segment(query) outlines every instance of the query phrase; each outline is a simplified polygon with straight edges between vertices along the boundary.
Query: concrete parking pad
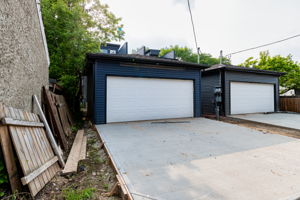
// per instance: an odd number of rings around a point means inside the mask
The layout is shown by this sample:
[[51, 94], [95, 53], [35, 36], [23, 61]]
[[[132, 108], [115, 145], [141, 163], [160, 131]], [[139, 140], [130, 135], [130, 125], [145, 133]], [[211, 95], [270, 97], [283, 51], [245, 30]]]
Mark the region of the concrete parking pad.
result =
[[300, 197], [300, 140], [276, 134], [267, 134], [243, 127], [203, 118], [195, 119], [169, 120], [177, 123], [163, 123], [166, 121], [155, 121], [107, 124], [96, 126], [110, 153], [125, 181], [134, 199], [175, 199], [186, 200], [193, 199], [226, 200], [236, 199], [251, 200], [255, 199], [274, 200], [291, 200]]
[[269, 114], [250, 114], [234, 115], [230, 116], [232, 117], [256, 122], [268, 124], [283, 127], [290, 128], [298, 130], [300, 130], [300, 114], [292, 113], [271, 113]]

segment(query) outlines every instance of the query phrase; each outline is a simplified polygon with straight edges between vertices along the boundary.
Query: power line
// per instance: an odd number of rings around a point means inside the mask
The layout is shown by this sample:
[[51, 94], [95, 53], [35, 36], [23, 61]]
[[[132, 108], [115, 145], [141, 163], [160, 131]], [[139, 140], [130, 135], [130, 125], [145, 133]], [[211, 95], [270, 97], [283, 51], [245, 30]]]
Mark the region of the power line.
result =
[[198, 55], [198, 65], [200, 61], [199, 60], [200, 55], [198, 54], [202, 51], [200, 51], [200, 47], [198, 47], [197, 39], [195, 29], [193, 18], [191, 9], [190, 2], [191, 1], [187, 0], [188, 6], [189, 11], [192, 25], [194, 38], [195, 45]]
[[231, 57], [232, 55], [248, 51], [256, 49], [263, 47], [268, 46], [279, 43], [292, 39], [298, 37], [300, 37], [300, 34], [299, 34], [286, 38], [273, 42], [269, 43], [254, 47], [246, 49], [245, 49], [231, 53], [225, 56], [227, 57]]

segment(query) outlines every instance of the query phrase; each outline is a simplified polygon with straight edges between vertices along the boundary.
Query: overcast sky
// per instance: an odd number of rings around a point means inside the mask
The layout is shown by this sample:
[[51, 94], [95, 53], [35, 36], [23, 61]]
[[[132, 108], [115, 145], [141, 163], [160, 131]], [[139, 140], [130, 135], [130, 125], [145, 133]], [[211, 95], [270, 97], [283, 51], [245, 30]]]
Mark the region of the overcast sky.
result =
[[[300, 0], [294, 0], [191, 0], [192, 9], [199, 46], [203, 52], [209, 53], [216, 57], [218, 56], [221, 49], [226, 55], [232, 52], [252, 47], [282, 39], [293, 35], [300, 34]], [[191, 47], [195, 51], [194, 39], [186, 0], [102, 0], [102, 2], [108, 4], [111, 10], [116, 16], [121, 17], [124, 25], [125, 37], [125, 41], [128, 41], [130, 51], [144, 45], [150, 48], [161, 48], [176, 44]], [[260, 51], [270, 50], [271, 55], [275, 55], [279, 54], [285, 56], [289, 54], [293, 55], [294, 60], [300, 61], [300, 37], [288, 41], [252, 51], [235, 55], [232, 56], [232, 64], [239, 64], [247, 58], [251, 56], [257, 57]]]

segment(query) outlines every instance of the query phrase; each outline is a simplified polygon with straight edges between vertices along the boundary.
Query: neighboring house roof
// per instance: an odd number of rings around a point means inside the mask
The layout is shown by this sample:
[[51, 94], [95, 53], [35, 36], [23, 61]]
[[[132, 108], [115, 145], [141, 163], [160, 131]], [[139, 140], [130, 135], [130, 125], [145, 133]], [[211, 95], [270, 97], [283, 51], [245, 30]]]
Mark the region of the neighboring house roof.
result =
[[255, 68], [251, 68], [239, 66], [229, 65], [224, 65], [220, 64], [218, 65], [214, 65], [204, 70], [206, 72], [215, 71], [221, 69], [223, 69], [229, 71], [247, 72], [251, 73], [264, 74], [277, 76], [281, 76], [285, 74], [286, 73], [280, 72], [265, 70], [263, 70]]
[[107, 60], [136, 63], [142, 63], [149, 64], [162, 65], [175, 66], [190, 67], [204, 69], [210, 67], [207, 65], [194, 63], [182, 61], [175, 59], [170, 59], [158, 57], [150, 56], [146, 56], [135, 54], [115, 54], [95, 53], [91, 53], [87, 54], [87, 59], [92, 59]]

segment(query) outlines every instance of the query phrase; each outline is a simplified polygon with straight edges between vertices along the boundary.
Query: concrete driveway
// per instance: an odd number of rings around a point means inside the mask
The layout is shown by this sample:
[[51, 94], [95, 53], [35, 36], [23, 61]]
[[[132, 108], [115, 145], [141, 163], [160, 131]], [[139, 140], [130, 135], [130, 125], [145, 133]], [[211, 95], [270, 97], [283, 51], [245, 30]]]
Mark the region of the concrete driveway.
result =
[[266, 134], [247, 128], [203, 118], [192, 119], [172, 120], [168, 121], [177, 123], [163, 123], [166, 121], [155, 121], [107, 124], [97, 126], [98, 131], [124, 179], [134, 199], [157, 199], [188, 200], [192, 199], [227, 200], [276, 200], [291, 200], [300, 197], [300, 142], [296, 139], [274, 134]]
[[298, 130], [300, 131], [300, 114], [294, 113], [271, 113], [267, 114], [250, 114], [232, 115], [231, 117], [247, 120], [271, 125], [278, 126], [285, 128], [289, 128], [293, 129]]

